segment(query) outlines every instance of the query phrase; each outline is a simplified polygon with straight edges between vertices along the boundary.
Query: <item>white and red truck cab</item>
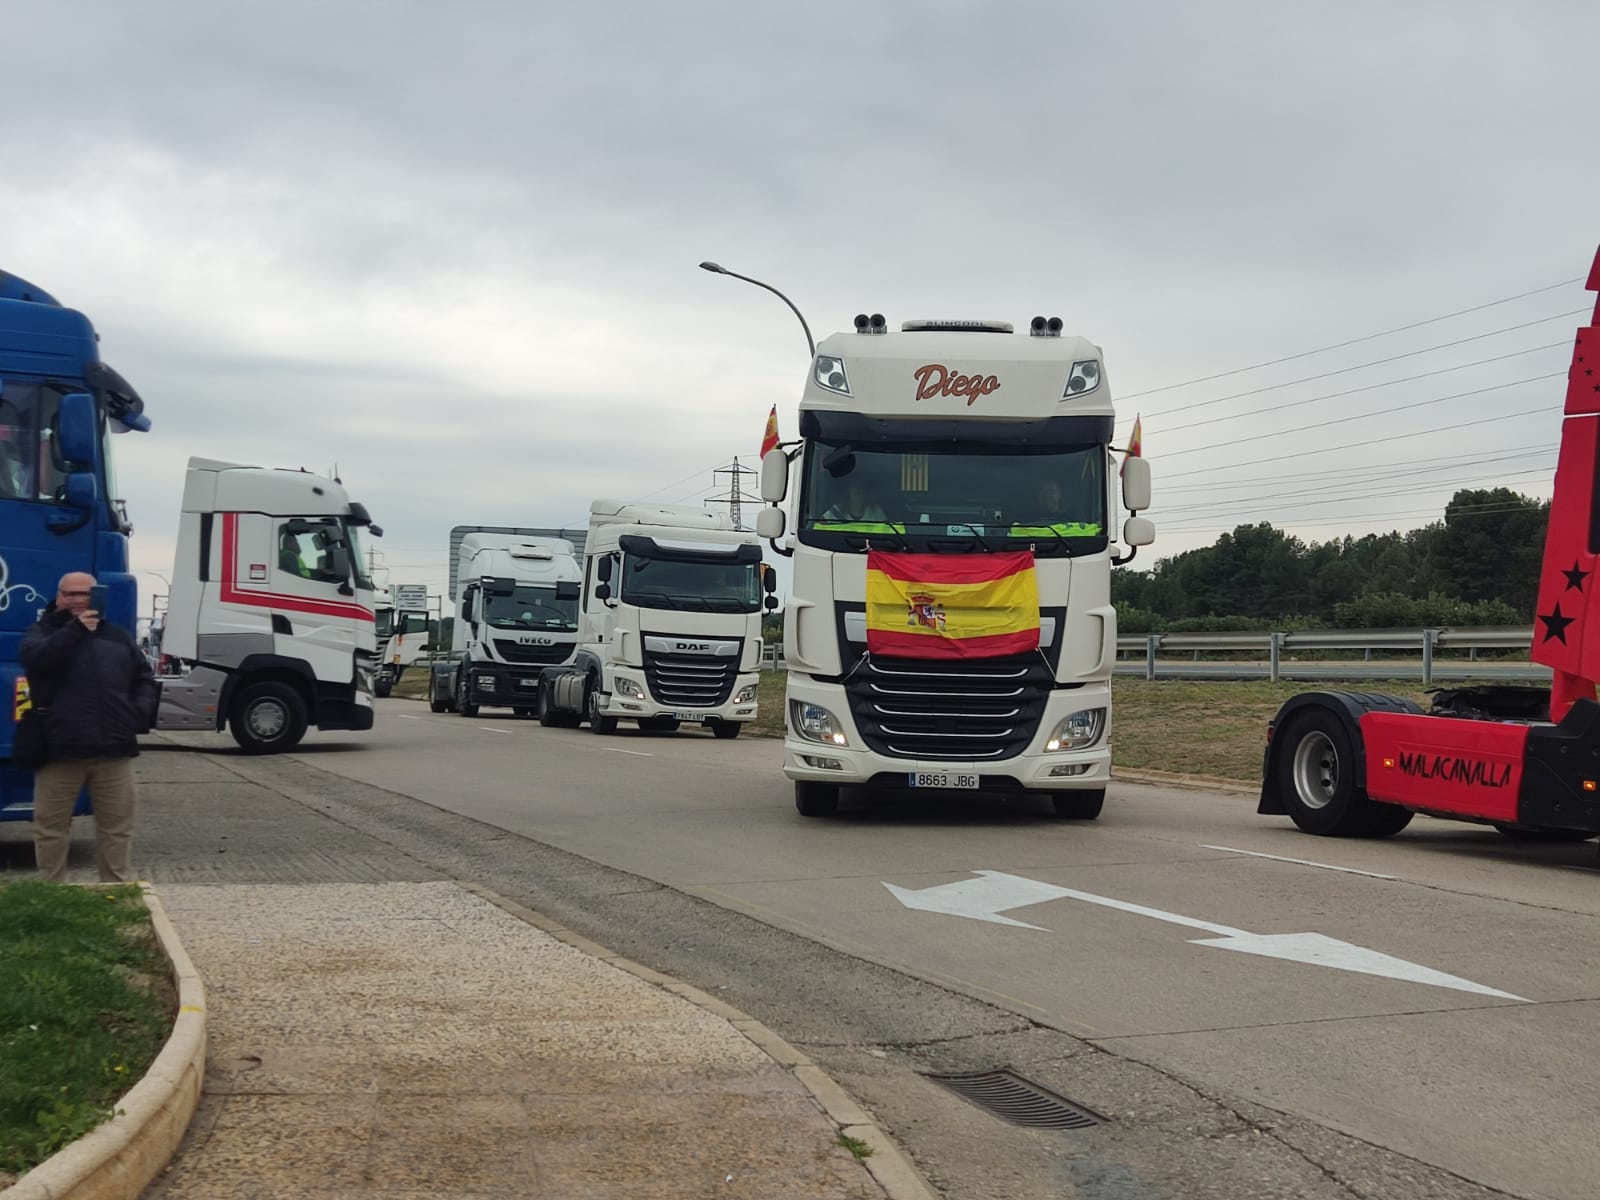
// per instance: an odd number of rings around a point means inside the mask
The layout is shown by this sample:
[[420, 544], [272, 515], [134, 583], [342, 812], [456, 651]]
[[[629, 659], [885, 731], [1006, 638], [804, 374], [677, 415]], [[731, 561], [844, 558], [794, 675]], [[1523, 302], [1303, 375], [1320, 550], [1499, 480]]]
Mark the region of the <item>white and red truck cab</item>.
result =
[[366, 730], [374, 726], [373, 683], [376, 655], [373, 586], [365, 571], [364, 535], [382, 535], [362, 505], [351, 501], [340, 481], [298, 470], [266, 469], [193, 457], [188, 462], [169, 604], [161, 639], [162, 654], [182, 674], [163, 679], [158, 730], [229, 730], [242, 748], [251, 753], [274, 753], [294, 747], [311, 724], [322, 730]]

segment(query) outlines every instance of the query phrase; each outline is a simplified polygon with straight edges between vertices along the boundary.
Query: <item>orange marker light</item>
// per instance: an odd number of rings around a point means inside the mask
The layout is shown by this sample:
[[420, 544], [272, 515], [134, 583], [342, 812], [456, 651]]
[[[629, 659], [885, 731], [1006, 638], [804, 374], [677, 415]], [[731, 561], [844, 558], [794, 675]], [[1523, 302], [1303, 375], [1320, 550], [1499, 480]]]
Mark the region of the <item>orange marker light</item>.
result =
[[1596, 781], [1591, 779], [1587, 779], [1582, 782], [1583, 789], [1587, 792], [1595, 792], [1597, 787]]
[[1385, 757], [1383, 760], [1383, 766], [1387, 769], [1393, 769], [1396, 764], [1396, 760], [1391, 757]]

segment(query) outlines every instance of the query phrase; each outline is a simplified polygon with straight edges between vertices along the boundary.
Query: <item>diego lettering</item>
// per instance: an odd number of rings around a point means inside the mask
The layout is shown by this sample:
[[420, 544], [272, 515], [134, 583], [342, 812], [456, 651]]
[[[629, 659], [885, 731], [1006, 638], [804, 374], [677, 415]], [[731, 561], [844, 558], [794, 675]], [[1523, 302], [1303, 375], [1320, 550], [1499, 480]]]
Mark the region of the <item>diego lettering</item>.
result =
[[922, 401], [936, 396], [953, 397], [965, 397], [969, 406], [982, 397], [998, 391], [1002, 385], [994, 375], [966, 375], [953, 372], [943, 364], [934, 363], [922, 365], [913, 372], [917, 384], [916, 401]]

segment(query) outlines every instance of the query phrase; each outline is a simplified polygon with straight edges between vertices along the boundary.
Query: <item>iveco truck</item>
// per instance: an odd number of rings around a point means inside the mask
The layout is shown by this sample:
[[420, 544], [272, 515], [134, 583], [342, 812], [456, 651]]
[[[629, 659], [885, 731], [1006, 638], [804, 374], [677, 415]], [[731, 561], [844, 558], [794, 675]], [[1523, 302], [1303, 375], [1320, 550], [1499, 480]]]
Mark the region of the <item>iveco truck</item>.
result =
[[578, 638], [579, 571], [574, 543], [554, 532], [486, 527], [457, 527], [452, 533], [454, 564], [450, 579], [450, 598], [457, 602], [450, 659], [432, 664], [429, 705], [434, 712], [454, 711], [464, 717], [475, 717], [482, 706], [509, 707], [519, 716], [532, 716], [544, 671], [572, 660]]
[[702, 725], [719, 738], [734, 738], [757, 714], [762, 612], [774, 580], [763, 568], [757, 535], [736, 529], [728, 515], [692, 507], [595, 500], [587, 537], [577, 653], [572, 667], [547, 673], [537, 698], [540, 721], [547, 726], [575, 726], [586, 721], [594, 734], [610, 734], [624, 718], [646, 730], [671, 732], [684, 724]]
[[365, 572], [364, 535], [381, 535], [362, 504], [350, 500], [340, 481], [298, 470], [268, 469], [192, 457], [187, 468], [170, 597], [159, 646], [175, 677], [163, 677], [158, 730], [228, 730], [246, 753], [284, 752], [297, 745], [310, 725], [322, 730], [368, 730], [374, 725], [373, 680], [376, 664], [373, 585]]
[[[891, 332], [883, 316], [859, 316], [853, 333], [834, 334], [817, 347], [800, 402], [798, 445], [769, 451], [762, 459], [760, 533], [793, 557], [793, 585], [786, 609], [787, 710], [784, 766], [803, 816], [833, 814], [843, 787], [910, 789], [913, 794], [1046, 793], [1063, 817], [1098, 817], [1110, 774], [1111, 682], [1117, 634], [1109, 571], [1155, 537], [1149, 519], [1132, 515], [1118, 528], [1118, 500], [1132, 514], [1150, 504], [1150, 475], [1142, 457], [1113, 455], [1114, 404], [1101, 350], [1087, 339], [1063, 335], [1060, 319], [1035, 318], [1021, 335], [1007, 322], [983, 320], [913, 320]], [[789, 494], [792, 466], [798, 481], [788, 513], [775, 506]]]

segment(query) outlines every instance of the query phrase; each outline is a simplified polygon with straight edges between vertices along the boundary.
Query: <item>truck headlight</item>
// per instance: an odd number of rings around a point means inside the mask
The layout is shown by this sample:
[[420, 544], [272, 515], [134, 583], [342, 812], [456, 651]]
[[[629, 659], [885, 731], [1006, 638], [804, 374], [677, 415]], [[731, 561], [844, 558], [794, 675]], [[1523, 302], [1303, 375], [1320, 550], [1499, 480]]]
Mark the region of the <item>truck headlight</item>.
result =
[[733, 700], [733, 704], [744, 704], [753, 702], [757, 699], [758, 691], [758, 685], [752, 684], [741, 689], [736, 695]]
[[495, 691], [495, 677], [492, 675], [479, 674], [474, 677], [475, 686], [481, 691]]
[[614, 691], [620, 696], [638, 699], [645, 699], [645, 692], [638, 683], [626, 677], [620, 676], [614, 679]]
[[820, 705], [803, 701], [789, 701], [791, 727], [800, 738], [837, 746], [849, 745], [841, 724], [830, 711]]
[[1076, 711], [1061, 721], [1051, 735], [1045, 746], [1047, 752], [1082, 749], [1091, 746], [1100, 739], [1104, 731], [1107, 711], [1104, 707]]

